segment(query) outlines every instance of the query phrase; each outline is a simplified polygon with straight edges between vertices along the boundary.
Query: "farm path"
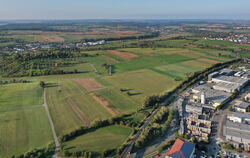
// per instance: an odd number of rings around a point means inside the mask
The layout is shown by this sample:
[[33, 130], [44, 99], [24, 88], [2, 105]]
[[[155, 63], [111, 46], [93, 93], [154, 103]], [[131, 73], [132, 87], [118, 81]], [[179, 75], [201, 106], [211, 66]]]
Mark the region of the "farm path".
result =
[[54, 125], [49, 111], [47, 103], [46, 94], [46, 88], [44, 88], [44, 102], [43, 106], [45, 107], [46, 111], [50, 124], [50, 125], [52, 132], [56, 147], [55, 152], [53, 156], [53, 158], [61, 158], [57, 156], [57, 152], [58, 153], [60, 149], [60, 145], [56, 134]]
[[94, 70], [98, 75], [98, 79], [99, 77], [100, 79], [101, 75], [96, 68], [94, 64], [89, 63], [89, 64]]

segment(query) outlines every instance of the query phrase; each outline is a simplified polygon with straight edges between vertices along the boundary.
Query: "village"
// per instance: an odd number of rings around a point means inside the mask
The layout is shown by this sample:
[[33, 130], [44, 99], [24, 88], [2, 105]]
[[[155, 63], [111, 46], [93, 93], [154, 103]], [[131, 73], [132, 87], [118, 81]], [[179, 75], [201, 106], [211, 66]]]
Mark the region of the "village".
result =
[[7, 51], [15, 53], [21, 53], [26, 51], [29, 52], [38, 52], [42, 50], [46, 50], [56, 48], [56, 49], [61, 48], [68, 48], [66, 49], [72, 48], [76, 48], [90, 46], [104, 45], [105, 44], [110, 43], [110, 42], [103, 40], [100, 40], [96, 41], [83, 42], [69, 43], [36, 43], [19, 44], [12, 46], [2, 48], [3, 51]]

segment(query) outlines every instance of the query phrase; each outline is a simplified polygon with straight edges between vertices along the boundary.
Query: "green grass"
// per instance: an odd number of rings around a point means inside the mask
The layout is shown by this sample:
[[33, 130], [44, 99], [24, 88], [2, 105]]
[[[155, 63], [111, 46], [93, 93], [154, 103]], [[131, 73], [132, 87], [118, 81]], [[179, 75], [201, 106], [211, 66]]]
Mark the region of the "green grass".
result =
[[65, 143], [64, 145], [66, 145], [65, 148], [72, 148], [68, 150], [72, 151], [70, 152], [77, 151], [84, 151], [82, 150], [88, 151], [92, 151], [101, 153], [104, 149], [114, 149], [120, 146], [127, 138], [130, 134], [131, 134], [132, 130], [131, 128], [115, 125], [111, 125], [113, 126], [109, 126], [102, 128], [100, 128], [92, 132], [90, 132], [81, 136], [80, 136], [73, 140]]
[[155, 68], [157, 69], [164, 72], [172, 77], [177, 78], [177, 79], [180, 78], [184, 79], [187, 75], [189, 73], [199, 71], [203, 69], [201, 68], [194, 67], [190, 65], [187, 65], [180, 63], [177, 64], [170, 64], [157, 67]]
[[[117, 93], [118, 93], [124, 97], [126, 97], [130, 100], [131, 100], [139, 106], [142, 104], [142, 101], [145, 96], [151, 95], [155, 93], [160, 93], [166, 91], [170, 91], [176, 87], [180, 82], [174, 81], [176, 80], [168, 76], [146, 69], [142, 69], [142, 70], [131, 71], [129, 72], [121, 73], [111, 76], [106, 76], [100, 79], [100, 80], [104, 80], [103, 85], [104, 83], [107, 88], [113, 88], [111, 89]], [[120, 92], [120, 88], [125, 89], [131, 89], [129, 90], [132, 95], [130, 96], [127, 95], [126, 92]]]
[[2, 110], [6, 110], [23, 107], [28, 106], [39, 105], [43, 104], [43, 91], [39, 84], [39, 82], [33, 82], [29, 83], [14, 83], [2, 85], [0, 85], [0, 111]]
[[136, 58], [138, 59], [134, 59], [126, 62], [120, 63], [114, 65], [114, 72], [123, 72], [128, 71], [141, 69], [153, 67], [159, 65], [159, 64], [154, 61], [150, 61], [149, 59], [145, 58]]
[[133, 122], [139, 122], [143, 120], [145, 116], [144, 115], [143, 113], [139, 112], [140, 113], [136, 113], [130, 116], [126, 117], [124, 117], [124, 120], [129, 120]]
[[52, 133], [50, 128], [48, 119], [44, 107], [39, 107], [37, 108], [22, 110], [7, 112], [1, 112], [0, 115], [0, 157], [7, 158], [5, 157], [10, 157], [13, 155], [17, 155], [22, 154], [35, 148], [41, 148], [54, 141], [53, 140]]
[[117, 108], [122, 112], [133, 112], [137, 110], [137, 105], [135, 101], [131, 100], [128, 96], [124, 95], [127, 92], [124, 92], [124, 94], [121, 94], [121, 93], [116, 90], [118, 89], [112, 88], [106, 88], [96, 92], [105, 98], [106, 100]]
[[170, 47], [181, 48], [185, 46], [187, 44], [192, 42], [192, 40], [182, 39], [178, 40], [171, 40], [157, 41], [155, 43], [160, 46], [166, 46]]
[[[69, 79], [65, 79], [63, 80], [55, 81], [51, 81], [51, 83], [54, 83], [54, 87], [51, 87], [47, 88], [47, 96], [48, 104], [56, 130], [59, 136], [60, 135], [67, 133], [83, 125], [83, 124], [68, 104], [66, 100], [70, 97], [81, 110], [86, 117], [87, 117], [89, 122], [91, 122], [97, 118], [102, 119], [110, 117], [111, 115], [106, 109], [92, 98], [87, 91], [83, 88], [77, 83]], [[58, 84], [59, 86], [56, 85]]]
[[189, 57], [177, 54], [171, 54], [173, 55], [155, 56], [151, 58], [157, 60], [157, 62], [159, 62], [163, 64], [168, 64], [177, 63], [190, 60], [193, 60], [194, 58]]
[[134, 54], [143, 55], [141, 56], [156, 55], [166, 55], [170, 53], [177, 53], [189, 51], [187, 49], [179, 48], [154, 48], [156, 49], [148, 48], [125, 48], [123, 49], [118, 49], [117, 51], [125, 52], [129, 52]]
[[149, 68], [156, 67], [156, 66], [168, 64], [181, 62], [191, 60], [193, 60], [194, 59], [186, 56], [185, 56], [177, 54], [173, 54], [169, 55], [164, 55], [148, 57], [144, 57], [131, 60], [126, 62], [115, 64], [114, 67], [115, 68], [114, 71], [117, 72], [122, 72], [134, 70]]

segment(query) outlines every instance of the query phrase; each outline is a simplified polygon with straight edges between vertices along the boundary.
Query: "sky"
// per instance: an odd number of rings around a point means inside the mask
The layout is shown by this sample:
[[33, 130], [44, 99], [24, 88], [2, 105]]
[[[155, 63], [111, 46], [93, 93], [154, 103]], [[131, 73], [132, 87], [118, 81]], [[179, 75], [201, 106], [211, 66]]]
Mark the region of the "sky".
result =
[[250, 20], [250, 0], [0, 0], [0, 20], [26, 20], [30, 19], [37, 20], [50, 20], [83, 19], [243, 19]]

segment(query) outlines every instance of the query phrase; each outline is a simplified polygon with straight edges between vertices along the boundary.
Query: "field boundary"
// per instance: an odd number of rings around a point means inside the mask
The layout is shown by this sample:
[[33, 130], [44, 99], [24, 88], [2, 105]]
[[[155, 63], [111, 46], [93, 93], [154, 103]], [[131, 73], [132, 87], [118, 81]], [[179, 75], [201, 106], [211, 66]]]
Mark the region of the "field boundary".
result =
[[67, 100], [66, 100], [68, 104], [74, 112], [82, 122], [84, 125], [89, 126], [90, 124], [90, 123], [87, 118], [81, 110], [75, 103], [71, 98], [67, 98]]
[[89, 94], [100, 104], [111, 114], [113, 115], [117, 115], [121, 114], [120, 110], [118, 109], [110, 103], [102, 96], [98, 95], [94, 93]]
[[103, 89], [105, 88], [103, 85], [98, 82], [93, 78], [80, 78], [76, 79], [71, 79], [77, 83], [89, 92], [90, 92]]

